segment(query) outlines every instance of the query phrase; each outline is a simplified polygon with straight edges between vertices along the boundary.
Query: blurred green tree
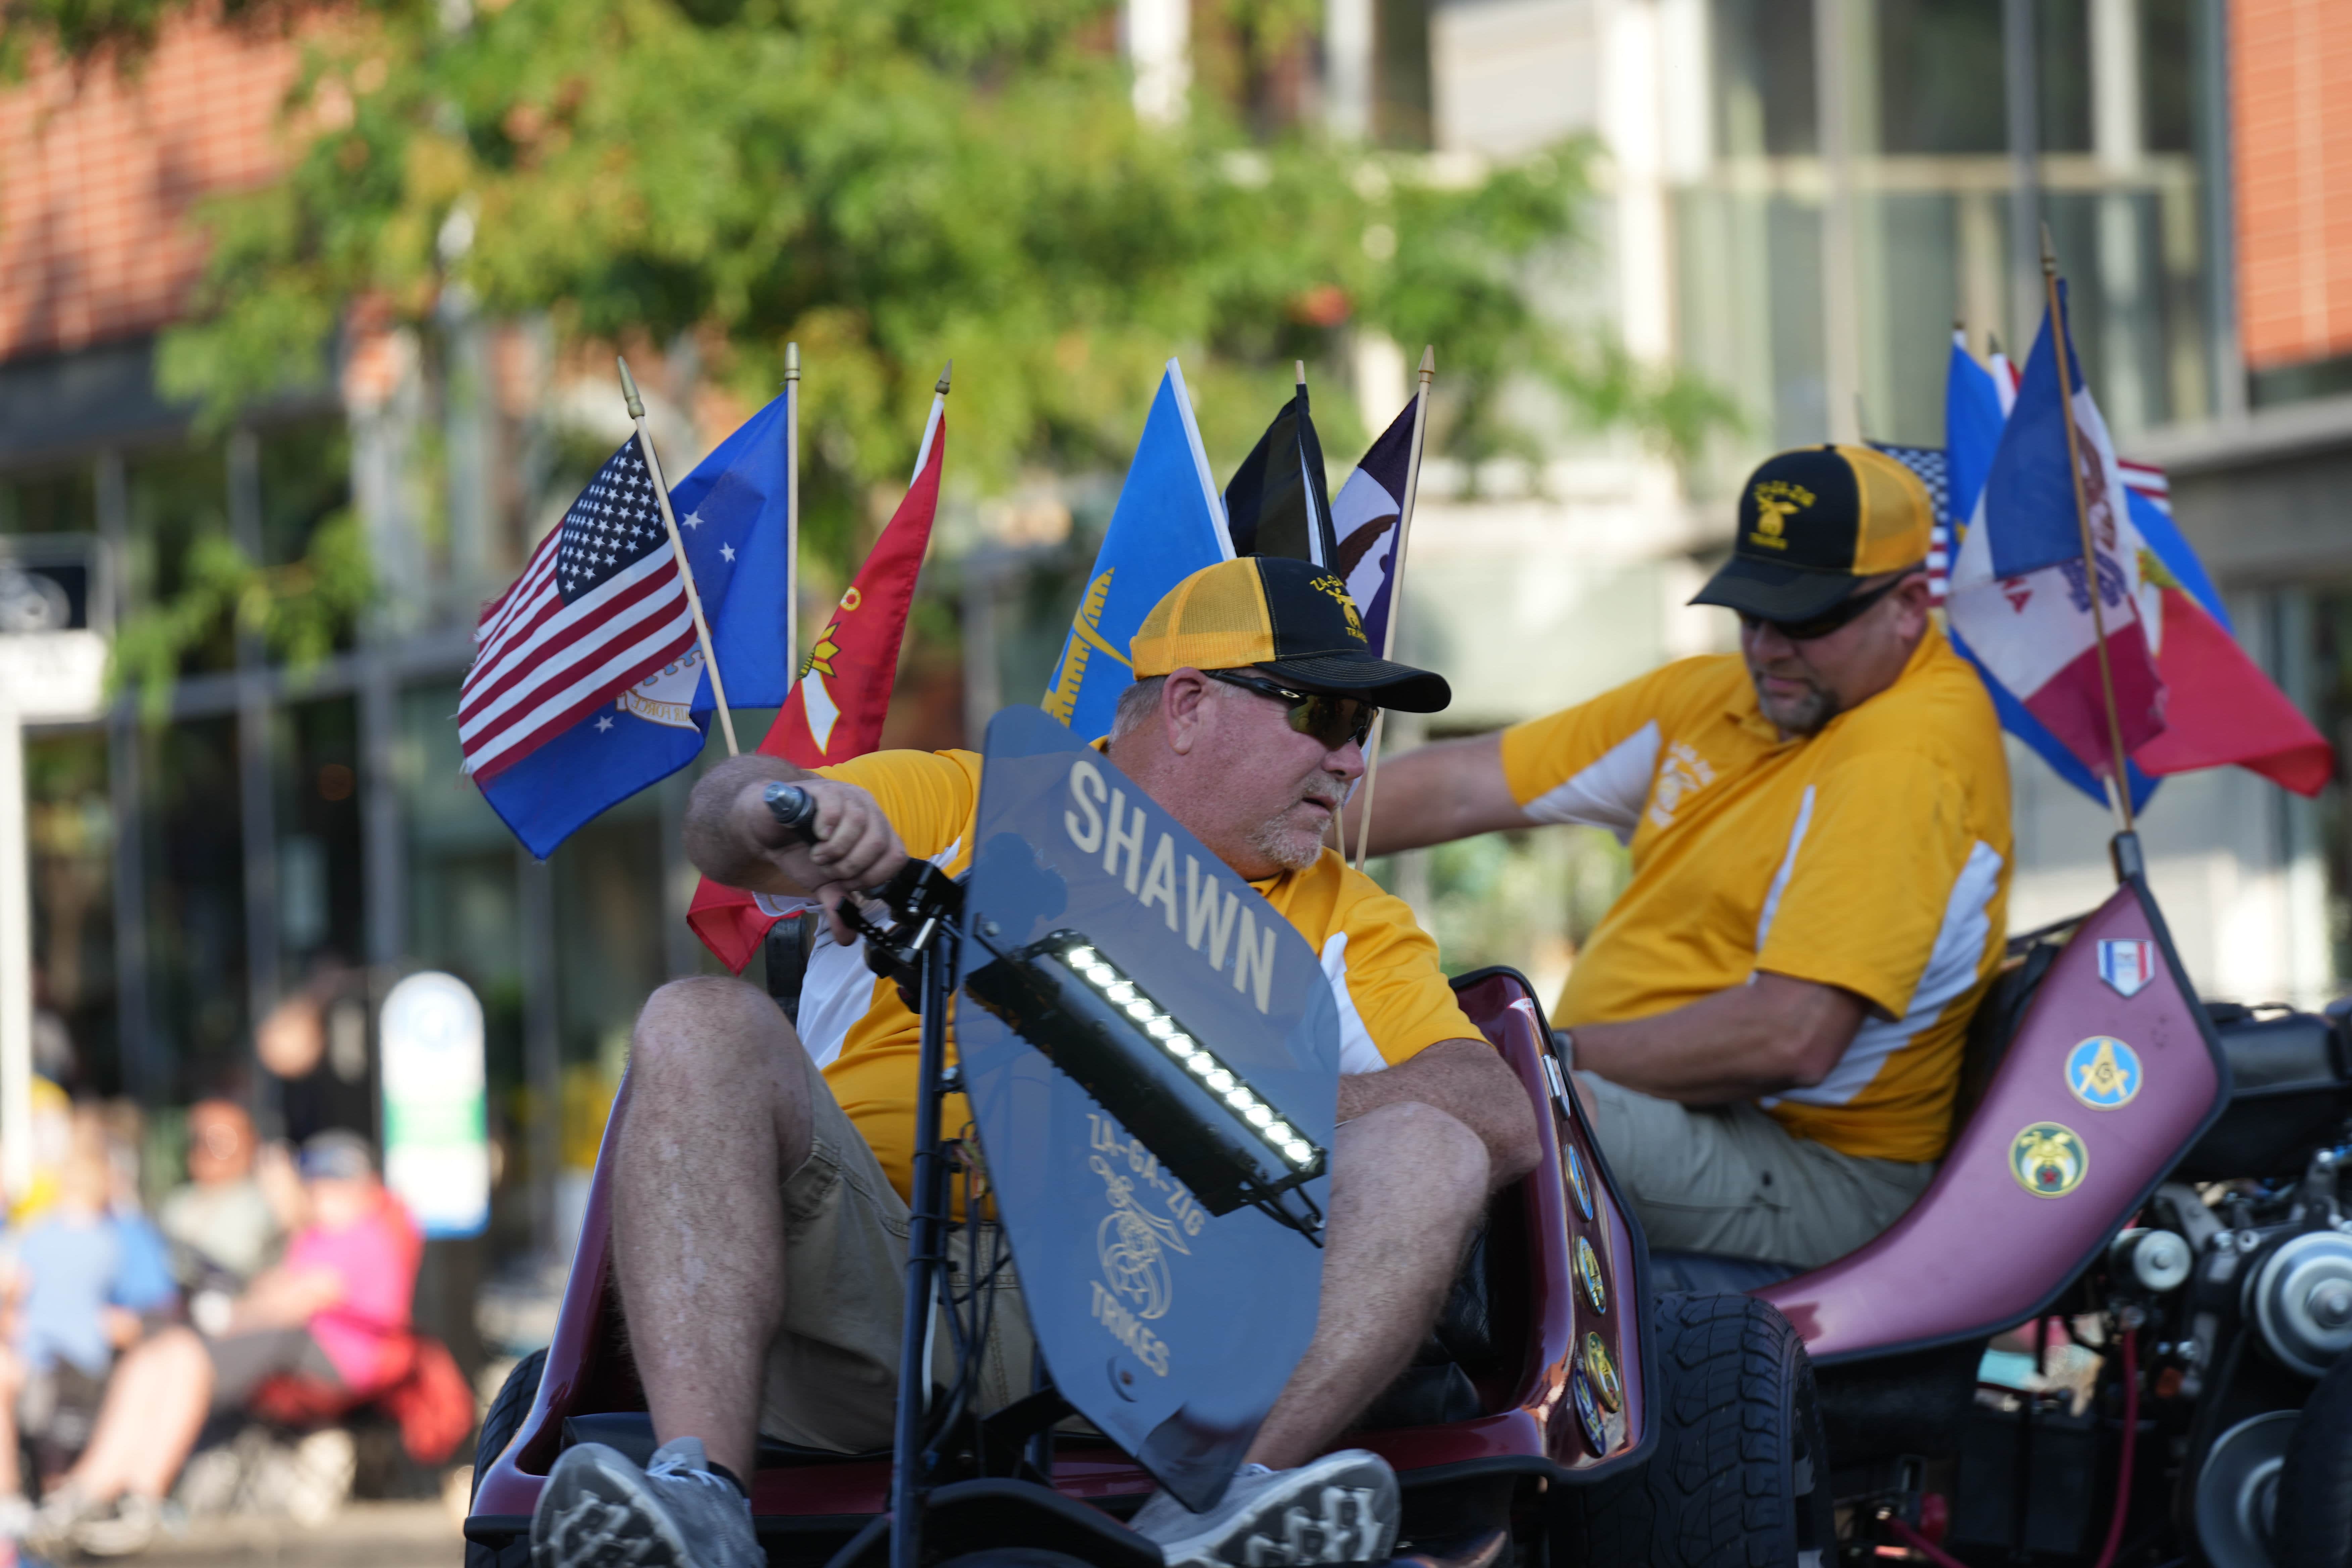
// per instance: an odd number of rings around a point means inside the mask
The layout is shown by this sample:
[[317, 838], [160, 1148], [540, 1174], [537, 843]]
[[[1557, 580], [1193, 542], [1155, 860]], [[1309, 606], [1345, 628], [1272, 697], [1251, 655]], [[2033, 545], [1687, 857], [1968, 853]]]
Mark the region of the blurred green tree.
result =
[[[1538, 446], [1497, 410], [1507, 380], [1540, 382], [1591, 425], [1631, 427], [1671, 450], [1687, 450], [1728, 405], [1679, 374], [1635, 364], [1605, 331], [1549, 317], [1536, 295], [1579, 244], [1593, 149], [1583, 142], [1475, 173], [1267, 127], [1205, 91], [1175, 126], [1139, 120], [1105, 0], [229, 0], [236, 24], [293, 28], [307, 61], [287, 112], [292, 164], [280, 181], [206, 209], [215, 247], [194, 316], [166, 335], [161, 362], [167, 388], [199, 399], [216, 425], [303, 367], [320, 375], [339, 323], [357, 300], [430, 334], [436, 300], [462, 284], [488, 314], [543, 313], [567, 347], [697, 343], [704, 374], [756, 405], [777, 386], [788, 339], [808, 361], [805, 504], [811, 544], [841, 561], [856, 546], [867, 488], [904, 472], [915, 414], [943, 358], [958, 362], [955, 466], [985, 487], [1028, 467], [1076, 469], [1121, 466], [1163, 360], [1182, 352], [1213, 450], [1243, 451], [1286, 391], [1294, 357], [1332, 364], [1349, 329], [1440, 352], [1440, 449], [1465, 459]], [[128, 60], [181, 0], [0, 0], [0, 21], [16, 39]], [[1353, 410], [1345, 395], [1318, 395], [1335, 461], [1391, 410]], [[1267, 14], [1294, 29], [1313, 7]]]

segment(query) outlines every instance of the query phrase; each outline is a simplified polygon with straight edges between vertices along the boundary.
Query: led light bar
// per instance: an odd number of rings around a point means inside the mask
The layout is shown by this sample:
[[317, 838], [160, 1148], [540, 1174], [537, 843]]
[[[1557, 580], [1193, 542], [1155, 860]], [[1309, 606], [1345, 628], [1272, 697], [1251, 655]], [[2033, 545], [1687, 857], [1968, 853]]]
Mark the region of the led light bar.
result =
[[1101, 992], [1107, 1001], [1119, 1007], [1169, 1054], [1200, 1079], [1253, 1135], [1263, 1141], [1294, 1167], [1303, 1171], [1318, 1168], [1323, 1152], [1295, 1130], [1209, 1049], [1199, 1043], [1094, 947], [1073, 937], [1069, 945], [1051, 953], [1072, 973]]
[[1050, 1058], [1135, 1136], [1215, 1215], [1249, 1205], [1311, 1237], [1319, 1237], [1322, 1215], [1300, 1187], [1326, 1169], [1327, 1152], [1081, 933], [1063, 929], [969, 973], [964, 984], [973, 998]]

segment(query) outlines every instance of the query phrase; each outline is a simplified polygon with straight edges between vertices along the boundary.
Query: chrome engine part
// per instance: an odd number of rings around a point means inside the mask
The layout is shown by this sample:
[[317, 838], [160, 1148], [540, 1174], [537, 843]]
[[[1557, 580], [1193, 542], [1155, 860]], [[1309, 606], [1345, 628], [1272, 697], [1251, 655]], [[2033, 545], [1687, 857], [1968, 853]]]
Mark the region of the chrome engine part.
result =
[[2273, 1250], [2248, 1278], [2245, 1310], [2255, 1324], [2265, 1346], [2284, 1365], [2306, 1377], [2317, 1377], [2352, 1345], [2352, 1237], [2334, 1231], [2315, 1231], [2294, 1237]]

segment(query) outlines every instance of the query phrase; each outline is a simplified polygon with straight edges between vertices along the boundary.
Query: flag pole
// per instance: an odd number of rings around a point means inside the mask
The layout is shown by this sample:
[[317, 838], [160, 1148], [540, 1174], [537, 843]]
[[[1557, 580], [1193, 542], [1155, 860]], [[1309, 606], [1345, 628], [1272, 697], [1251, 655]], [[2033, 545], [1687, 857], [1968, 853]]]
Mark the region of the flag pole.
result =
[[[1395, 563], [1389, 584], [1390, 607], [1383, 631], [1382, 658], [1392, 658], [1402, 605], [1402, 585], [1422, 465], [1428, 400], [1434, 374], [1433, 345], [1426, 345], [1419, 367], [1406, 480], [1401, 506]], [[1356, 862], [1360, 872], [1368, 859], [1369, 837], [1386, 713], [1384, 709], [1376, 716], [1368, 748], [1363, 809], [1359, 821]]]
[[797, 638], [798, 549], [800, 530], [799, 410], [802, 373], [799, 346], [795, 341], [786, 344], [785, 374], [786, 525], [787, 585], [785, 614], [785, 647], [787, 658], [800, 650]]
[[2070, 362], [2070, 336], [2063, 310], [2054, 249], [2047, 224], [2042, 227], [2042, 263], [2063, 407], [2073, 493], [2079, 528], [2103, 700], [2114, 762], [2114, 786], [2111, 796], [2123, 834], [2135, 832], [2129, 792], [2128, 767], [2105, 630], [2096, 554], [2088, 513], [2082, 468], [2081, 437], [2075, 424]]
[[951, 358], [945, 364], [935, 384], [935, 395], [909, 481], [910, 487], [918, 480], [929, 459], [933, 441], [944, 412], [945, 401], [950, 391], [952, 363]]
[[646, 459], [673, 554], [680, 573], [697, 634], [712, 685], [715, 702], [730, 757], [740, 754], [713, 645], [695, 580], [672, 510], [667, 488], [648, 431], [644, 403], [624, 357], [615, 356], [626, 406], [633, 422], [642, 454]]

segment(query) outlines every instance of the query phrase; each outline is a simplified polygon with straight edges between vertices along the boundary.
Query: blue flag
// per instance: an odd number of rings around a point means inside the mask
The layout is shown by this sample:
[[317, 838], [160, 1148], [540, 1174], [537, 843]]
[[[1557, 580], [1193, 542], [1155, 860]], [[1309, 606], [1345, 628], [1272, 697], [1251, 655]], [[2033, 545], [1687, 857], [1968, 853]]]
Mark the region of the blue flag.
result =
[[1955, 332], [1948, 368], [1946, 416], [1947, 438], [1948, 511], [1943, 521], [1955, 530], [1971, 517], [1992, 462], [2005, 420], [1992, 374], [1968, 354], [1961, 333]]
[[1134, 680], [1129, 644], [1147, 615], [1171, 588], [1194, 572], [1234, 556], [1223, 504], [1214, 488], [1179, 364], [1171, 358], [1147, 418], [1145, 428], [1042, 706], [1084, 740], [1108, 734], [1119, 693]]
[[[672, 507], [704, 606], [731, 708], [781, 707], [791, 686], [793, 654], [785, 646], [785, 608], [793, 585], [785, 527], [786, 476], [784, 400], [780, 396], [736, 431], [671, 490]], [[486, 799], [533, 857], [544, 859], [570, 835], [604, 810], [691, 763], [701, 751], [716, 703], [698, 643], [479, 784]]]
[[[2068, 415], [2062, 395], [2056, 355], [2062, 343], [2067, 356], [2069, 381], [2079, 401], [2084, 383], [2069, 332], [2063, 332], [2046, 317], [2029, 354], [2010, 422], [2040, 438], [2006, 439], [1997, 447], [1986, 475], [1983, 494], [1989, 514], [1996, 521], [1990, 538], [1992, 573], [2005, 579], [2084, 558], [2066, 432]], [[2059, 284], [2060, 310], [2063, 318], [2067, 289]]]

